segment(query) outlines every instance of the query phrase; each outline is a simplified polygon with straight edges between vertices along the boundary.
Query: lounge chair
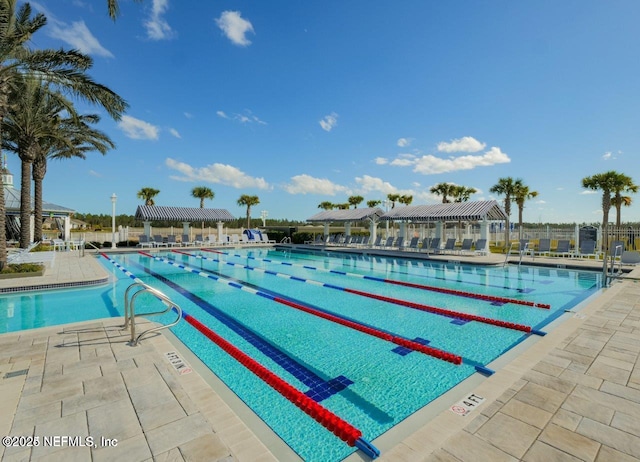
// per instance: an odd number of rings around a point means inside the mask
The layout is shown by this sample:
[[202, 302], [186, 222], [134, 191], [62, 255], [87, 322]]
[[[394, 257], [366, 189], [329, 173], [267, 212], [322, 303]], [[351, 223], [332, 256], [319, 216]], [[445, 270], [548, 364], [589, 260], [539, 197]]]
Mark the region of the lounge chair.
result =
[[230, 244], [233, 245], [238, 245], [240, 244], [239, 237], [237, 234], [232, 234], [230, 237]]
[[194, 241], [194, 245], [198, 246], [202, 246], [204, 244], [204, 240], [202, 234], [196, 234]]
[[581, 258], [589, 258], [592, 256], [596, 256], [595, 250], [596, 242], [590, 239], [583, 239], [580, 243], [579, 252], [577, 256]]
[[621, 262], [622, 264], [631, 265], [636, 265], [640, 263], [640, 252], [636, 251], [624, 251], [622, 254], [621, 258]]
[[373, 244], [371, 244], [371, 247], [380, 247], [381, 245], [382, 240], [382, 236], [377, 236]]
[[[609, 248], [609, 255], [611, 256], [615, 256], [620, 257], [624, 251], [625, 249], [625, 245], [624, 241], [618, 240], [616, 240], [611, 242], [611, 244]], [[617, 256], [616, 253], [616, 248], [617, 250]]]
[[193, 242], [191, 242], [188, 234], [182, 234], [181, 242], [182, 246], [192, 246], [193, 244]]
[[364, 236], [360, 244], [361, 247], [365, 247], [368, 246], [370, 238], [370, 236]]
[[393, 247], [397, 248], [400, 250], [402, 250], [404, 239], [405, 238], [401, 236], [397, 238], [395, 243], [394, 243]]
[[419, 238], [417, 237], [412, 237], [409, 244], [406, 249], [407, 250], [413, 250], [417, 251], [418, 250], [418, 246]]
[[142, 248], [147, 247], [154, 247], [154, 241], [144, 234], [143, 234], [139, 236], [139, 242], [138, 246]]
[[394, 238], [392, 237], [388, 237], [383, 245], [380, 246], [383, 248], [389, 248], [393, 247]]
[[549, 255], [564, 256], [571, 256], [570, 244], [570, 240], [558, 240], [557, 246], [555, 251], [551, 251]]
[[52, 242], [54, 251], [59, 250], [57, 251], [62, 251], [66, 250], [66, 244], [64, 240], [60, 239], [53, 239]]
[[537, 255], [550, 255], [551, 251], [551, 240], [547, 238], [543, 238], [539, 239], [538, 249], [534, 251], [534, 256]]
[[348, 236], [345, 236], [344, 240], [341, 245], [346, 246], [347, 246], [351, 243], [352, 237], [351, 235], [346, 235]]
[[478, 239], [475, 244], [475, 254], [480, 255], [487, 255], [488, 251], [487, 246], [487, 239], [485, 238], [481, 238], [483, 239]]
[[164, 240], [162, 236], [160, 235], [154, 235], [153, 238], [154, 245], [157, 247], [168, 247], [168, 244], [164, 242]]
[[[267, 243], [272, 244], [276, 243], [277, 242], [273, 239], [269, 239], [267, 233], [261, 233], [262, 237], [262, 241]], [[318, 236], [322, 239], [323, 239], [323, 236], [321, 235]]]
[[467, 239], [463, 239], [459, 253], [463, 253], [464, 252], [468, 253], [472, 251], [472, 247], [473, 241], [472, 239], [466, 238]]
[[443, 253], [450, 252], [455, 252], [455, 248], [456, 240], [455, 238], [448, 238], [443, 249], [442, 250]]
[[423, 240], [422, 249], [424, 250], [428, 253], [439, 253], [440, 251], [440, 239], [441, 238], [438, 237], [434, 238], [426, 238]]
[[177, 243], [175, 235], [168, 235], [167, 238], [167, 246], [172, 247], [177, 246], [181, 246], [181, 243]]

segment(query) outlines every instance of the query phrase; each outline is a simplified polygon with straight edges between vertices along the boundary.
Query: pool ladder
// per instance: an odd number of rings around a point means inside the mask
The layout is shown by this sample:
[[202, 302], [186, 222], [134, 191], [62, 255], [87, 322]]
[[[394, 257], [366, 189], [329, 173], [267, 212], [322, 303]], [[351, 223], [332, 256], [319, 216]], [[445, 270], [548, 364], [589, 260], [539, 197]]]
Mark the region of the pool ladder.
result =
[[[131, 340], [127, 343], [131, 346], [137, 346], [143, 336], [156, 331], [174, 326], [179, 322], [182, 316], [182, 309], [162, 292], [142, 282], [137, 282], [130, 285], [125, 291], [124, 300], [125, 321], [122, 330], [131, 329]], [[177, 316], [176, 320], [168, 324], [154, 327], [146, 330], [140, 333], [136, 336], [136, 329], [135, 316], [150, 316], [166, 314], [173, 309], [177, 312]], [[159, 311], [147, 313], [135, 313], [135, 302], [138, 296], [143, 293], [148, 293], [154, 296], [162, 302], [166, 307], [166, 309]]]

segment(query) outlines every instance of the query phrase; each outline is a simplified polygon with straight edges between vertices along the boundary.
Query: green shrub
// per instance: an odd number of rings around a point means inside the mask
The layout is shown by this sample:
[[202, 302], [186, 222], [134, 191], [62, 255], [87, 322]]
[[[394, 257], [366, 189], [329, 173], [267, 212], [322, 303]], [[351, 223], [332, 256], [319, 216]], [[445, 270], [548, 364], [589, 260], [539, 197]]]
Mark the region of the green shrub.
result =
[[42, 271], [44, 268], [44, 266], [40, 264], [30, 263], [21, 263], [17, 264], [8, 264], [2, 269], [1, 273], [5, 274], [18, 273], [28, 273]]

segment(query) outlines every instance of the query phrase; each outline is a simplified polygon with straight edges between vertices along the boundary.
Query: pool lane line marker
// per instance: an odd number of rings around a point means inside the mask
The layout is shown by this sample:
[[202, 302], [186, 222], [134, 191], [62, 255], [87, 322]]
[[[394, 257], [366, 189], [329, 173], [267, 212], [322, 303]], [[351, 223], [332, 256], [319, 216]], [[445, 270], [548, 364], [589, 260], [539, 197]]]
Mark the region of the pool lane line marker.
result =
[[142, 251], [138, 251], [138, 253], [153, 259], [182, 269], [186, 271], [227, 285], [268, 299], [273, 301], [307, 313], [378, 338], [433, 357], [448, 362], [458, 365], [462, 364], [462, 357], [458, 355], [439, 349], [418, 343], [418, 342], [348, 319], [330, 312], [310, 307], [302, 303], [252, 288], [244, 284], [236, 282], [226, 277], [216, 275], [180, 264], [161, 257], [154, 256]]
[[[470, 314], [436, 307], [428, 305], [366, 292], [360, 290], [348, 288], [301, 278], [283, 273], [279, 273], [251, 266], [226, 262], [219, 262], [227, 265], [240, 267], [269, 274], [288, 279], [334, 289], [366, 297], [423, 311], [448, 317], [480, 322], [491, 325], [521, 331], [527, 333], [533, 333], [538, 334], [538, 331], [534, 331], [530, 326]], [[192, 257], [213, 261], [220, 261], [218, 260], [213, 260], [203, 256], [192, 255]]]
[[358, 429], [288, 383], [217, 334], [192, 316], [183, 311], [183, 317], [186, 321], [233, 358], [284, 397], [339, 438], [350, 446], [354, 446], [363, 451], [368, 457], [375, 459], [380, 455], [380, 451], [370, 442], [362, 438], [362, 431]]
[[[509, 303], [545, 309], [551, 309], [550, 304], [540, 303], [497, 296], [481, 294], [453, 289], [439, 287], [397, 280], [364, 275], [356, 273], [325, 269], [307, 265], [284, 262], [280, 262], [265, 258], [261, 258], [249, 256], [249, 259], [288, 266], [301, 267], [305, 269], [330, 273], [391, 284], [404, 286], [413, 288], [469, 298], [477, 299], [494, 302]], [[211, 249], [201, 249], [201, 250], [234, 257], [245, 258], [244, 256], [237, 254], [232, 254]], [[189, 255], [195, 257], [196, 255], [187, 253], [179, 250], [172, 249], [172, 252]]]
[[[239, 349], [183, 310], [182, 316], [187, 322], [251, 372], [324, 427], [350, 446], [354, 446], [361, 450], [373, 460], [380, 455], [380, 451], [370, 442], [362, 438], [362, 431], [352, 425], [297, 389]], [[105, 254], [100, 254], [136, 282], [144, 282], [132, 273]]]

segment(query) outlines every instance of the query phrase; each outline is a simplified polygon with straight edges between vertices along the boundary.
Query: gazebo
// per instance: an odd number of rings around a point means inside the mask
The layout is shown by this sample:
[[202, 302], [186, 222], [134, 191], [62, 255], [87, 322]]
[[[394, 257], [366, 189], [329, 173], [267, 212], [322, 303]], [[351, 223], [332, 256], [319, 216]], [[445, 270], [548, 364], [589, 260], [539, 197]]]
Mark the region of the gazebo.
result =
[[[6, 222], [7, 240], [15, 240], [19, 239], [21, 226], [20, 219], [21, 197], [20, 191], [14, 187], [13, 175], [4, 164], [1, 169], [4, 195], [5, 205]], [[62, 232], [61, 239], [70, 240], [70, 218], [75, 212], [75, 210], [42, 200], [42, 217], [36, 217], [31, 213], [31, 231], [30, 242], [34, 239], [33, 232], [34, 228], [33, 223], [35, 219], [42, 219], [49, 218], [54, 219], [58, 227]], [[32, 196], [31, 210], [33, 210], [33, 198]]]
[[214, 222], [217, 224], [218, 236], [222, 236], [223, 232], [223, 223], [235, 220], [235, 217], [230, 212], [225, 209], [218, 209], [183, 207], [159, 206], [152, 206], [142, 205], [137, 207], [135, 218], [143, 221], [144, 228], [144, 232], [147, 236], [151, 235], [151, 221], [155, 220], [164, 221], [181, 221], [183, 224], [183, 234], [189, 234], [189, 227], [192, 222]]
[[506, 213], [496, 200], [490, 201], [472, 201], [468, 202], [396, 207], [382, 216], [380, 220], [399, 221], [401, 228], [401, 236], [406, 233], [405, 227], [406, 223], [429, 223], [434, 222], [436, 226], [436, 237], [442, 237], [442, 224], [452, 221], [480, 222], [480, 236], [488, 241], [489, 235], [489, 221], [502, 221], [507, 219]]
[[345, 226], [345, 234], [350, 236], [350, 227], [353, 222], [364, 221], [368, 221], [370, 225], [370, 232], [371, 240], [375, 242], [377, 225], [381, 216], [384, 214], [384, 211], [377, 207], [372, 208], [332, 210], [327, 210], [316, 214], [306, 220], [308, 222], [322, 222], [324, 225], [324, 234], [326, 237], [329, 233], [329, 225], [332, 223], [343, 223]]

